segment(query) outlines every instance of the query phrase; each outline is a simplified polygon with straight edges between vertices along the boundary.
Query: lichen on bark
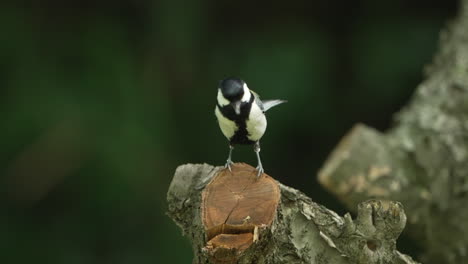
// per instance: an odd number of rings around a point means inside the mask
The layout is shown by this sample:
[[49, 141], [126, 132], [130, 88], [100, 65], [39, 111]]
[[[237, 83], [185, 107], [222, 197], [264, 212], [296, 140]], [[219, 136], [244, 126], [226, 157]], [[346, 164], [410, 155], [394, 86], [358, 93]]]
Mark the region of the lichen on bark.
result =
[[363, 125], [357, 125], [341, 142], [319, 172], [319, 181], [342, 200], [352, 210], [362, 200], [373, 198], [396, 200], [402, 202], [407, 210], [409, 226], [408, 232], [424, 250], [422, 261], [429, 263], [465, 263], [468, 257], [468, 210], [464, 209], [468, 201], [468, 29], [468, 0], [462, 0], [458, 16], [440, 35], [440, 48], [432, 64], [425, 71], [426, 79], [418, 86], [412, 100], [395, 117], [395, 126], [384, 134]]
[[[400, 203], [396, 202], [372, 200], [361, 203], [358, 207], [357, 218], [353, 220], [349, 213], [342, 217], [325, 207], [314, 202], [298, 190], [279, 184], [281, 196], [275, 219], [270, 227], [260, 231], [257, 241], [243, 253], [237, 262], [241, 264], [254, 263], [319, 263], [331, 263], [335, 264], [346, 263], [415, 263], [410, 257], [396, 251], [396, 240], [406, 224], [406, 216]], [[182, 230], [184, 235], [191, 239], [194, 255], [193, 264], [210, 263], [210, 258], [205, 249], [207, 239], [201, 217], [201, 192], [210, 181], [223, 167], [215, 167], [205, 164], [187, 164], [178, 167], [169, 189], [167, 197], [169, 208], [168, 214]]]

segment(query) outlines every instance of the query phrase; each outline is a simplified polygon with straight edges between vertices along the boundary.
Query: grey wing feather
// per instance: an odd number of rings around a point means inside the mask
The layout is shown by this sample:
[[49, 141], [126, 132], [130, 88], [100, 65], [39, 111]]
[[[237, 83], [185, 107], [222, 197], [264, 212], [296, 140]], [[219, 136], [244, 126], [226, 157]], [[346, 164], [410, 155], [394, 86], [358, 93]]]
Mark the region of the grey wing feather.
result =
[[288, 102], [285, 100], [281, 100], [277, 99], [271, 100], [266, 100], [262, 101], [257, 93], [251, 90], [250, 90], [252, 94], [253, 94], [255, 98], [255, 102], [260, 108], [263, 112], [265, 112], [271, 108], [277, 105]]
[[262, 101], [263, 105], [263, 111], [265, 112], [269, 110], [271, 108], [280, 104], [288, 102], [285, 100], [273, 99], [275, 100], [266, 100]]

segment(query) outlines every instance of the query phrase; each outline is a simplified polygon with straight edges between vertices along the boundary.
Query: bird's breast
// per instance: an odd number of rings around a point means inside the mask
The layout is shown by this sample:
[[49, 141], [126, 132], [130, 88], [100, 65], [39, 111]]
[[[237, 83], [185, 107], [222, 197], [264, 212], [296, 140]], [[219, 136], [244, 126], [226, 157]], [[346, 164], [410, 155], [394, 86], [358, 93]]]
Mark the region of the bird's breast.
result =
[[264, 134], [266, 130], [267, 124], [266, 118], [264, 113], [257, 104], [253, 103], [248, 118], [246, 121], [246, 127], [248, 134], [247, 136], [249, 140], [254, 141], [258, 141]]
[[224, 115], [223, 114], [220, 109], [217, 105], [215, 109], [215, 114], [217, 118], [220, 128], [224, 136], [228, 138], [229, 139], [234, 136], [234, 135], [238, 129], [238, 127], [234, 121], [229, 119]]
[[220, 128], [223, 133], [229, 140], [233, 144], [253, 144], [261, 138], [265, 132], [266, 128], [266, 119], [264, 113], [258, 105], [254, 101], [254, 96], [251, 96], [249, 102], [242, 102], [240, 110], [240, 114], [236, 114], [231, 105], [222, 106], [218, 103], [216, 107], [215, 112]]

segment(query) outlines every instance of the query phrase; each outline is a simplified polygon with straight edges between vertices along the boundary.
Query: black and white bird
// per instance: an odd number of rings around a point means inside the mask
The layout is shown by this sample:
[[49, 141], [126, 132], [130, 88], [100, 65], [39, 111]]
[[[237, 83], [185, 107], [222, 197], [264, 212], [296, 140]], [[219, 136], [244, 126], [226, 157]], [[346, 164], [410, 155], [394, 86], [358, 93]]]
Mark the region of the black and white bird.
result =
[[260, 176], [264, 171], [260, 157], [260, 145], [259, 141], [264, 134], [267, 126], [267, 122], [265, 112], [271, 108], [287, 101], [283, 100], [269, 100], [261, 101], [258, 95], [248, 88], [247, 84], [239, 78], [232, 77], [220, 81], [218, 88], [217, 99], [217, 104], [215, 108], [215, 113], [221, 130], [224, 135], [229, 141], [229, 155], [225, 166], [230, 170], [233, 163], [231, 159], [232, 151], [235, 145], [239, 144], [246, 145], [253, 145], [257, 158], [258, 163], [257, 170], [257, 176]]

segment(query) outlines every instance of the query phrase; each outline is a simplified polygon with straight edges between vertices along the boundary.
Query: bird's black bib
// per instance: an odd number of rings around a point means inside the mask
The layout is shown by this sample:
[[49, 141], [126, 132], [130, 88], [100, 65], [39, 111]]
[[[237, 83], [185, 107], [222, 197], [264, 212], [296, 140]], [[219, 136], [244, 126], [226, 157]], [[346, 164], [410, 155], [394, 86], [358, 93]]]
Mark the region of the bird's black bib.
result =
[[252, 95], [248, 103], [244, 102], [241, 103], [240, 112], [239, 116], [236, 114], [234, 109], [231, 105], [221, 106], [218, 102], [218, 107], [223, 116], [230, 120], [235, 122], [238, 128], [235, 133], [229, 140], [231, 144], [242, 144], [247, 145], [256, 143], [248, 138], [249, 132], [248, 134], [246, 122], [249, 118], [249, 114], [251, 110], [252, 105], [255, 99], [253, 95]]

